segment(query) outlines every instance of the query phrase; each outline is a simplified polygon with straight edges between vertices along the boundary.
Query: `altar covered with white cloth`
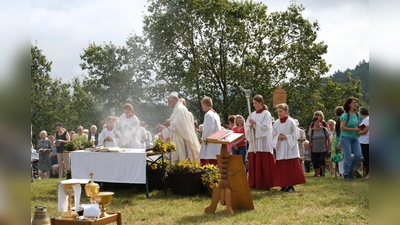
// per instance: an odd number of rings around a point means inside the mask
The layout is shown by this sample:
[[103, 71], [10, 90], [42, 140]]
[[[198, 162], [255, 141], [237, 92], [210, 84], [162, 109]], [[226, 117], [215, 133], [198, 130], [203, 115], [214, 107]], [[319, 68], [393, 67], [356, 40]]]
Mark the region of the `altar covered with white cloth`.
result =
[[147, 154], [144, 149], [124, 149], [120, 152], [93, 152], [80, 150], [71, 152], [71, 175], [73, 179], [88, 179], [91, 172], [94, 173], [93, 180], [97, 182], [124, 183], [146, 184], [146, 160]]

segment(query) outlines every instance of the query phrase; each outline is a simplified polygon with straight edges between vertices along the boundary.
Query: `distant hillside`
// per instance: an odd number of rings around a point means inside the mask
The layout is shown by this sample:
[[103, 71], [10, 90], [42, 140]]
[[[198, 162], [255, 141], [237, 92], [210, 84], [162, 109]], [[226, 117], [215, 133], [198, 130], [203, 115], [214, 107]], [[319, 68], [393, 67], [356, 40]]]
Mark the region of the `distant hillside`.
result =
[[332, 76], [332, 81], [340, 83], [346, 83], [347, 73], [350, 72], [352, 78], [357, 78], [361, 80], [362, 87], [363, 93], [362, 101], [366, 102], [369, 106], [369, 63], [364, 60], [363, 60], [354, 68], [356, 69], [348, 69], [344, 72], [340, 71], [336, 71]]

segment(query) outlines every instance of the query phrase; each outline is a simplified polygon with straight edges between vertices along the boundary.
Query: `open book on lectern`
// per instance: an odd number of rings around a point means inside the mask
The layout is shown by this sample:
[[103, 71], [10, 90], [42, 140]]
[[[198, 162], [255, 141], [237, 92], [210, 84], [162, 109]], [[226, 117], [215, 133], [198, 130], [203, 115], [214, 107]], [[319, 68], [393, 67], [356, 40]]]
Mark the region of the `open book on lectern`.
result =
[[207, 137], [207, 142], [211, 143], [224, 144], [228, 144], [233, 142], [238, 139], [242, 137], [243, 134], [241, 133], [235, 133], [231, 130], [221, 130]]

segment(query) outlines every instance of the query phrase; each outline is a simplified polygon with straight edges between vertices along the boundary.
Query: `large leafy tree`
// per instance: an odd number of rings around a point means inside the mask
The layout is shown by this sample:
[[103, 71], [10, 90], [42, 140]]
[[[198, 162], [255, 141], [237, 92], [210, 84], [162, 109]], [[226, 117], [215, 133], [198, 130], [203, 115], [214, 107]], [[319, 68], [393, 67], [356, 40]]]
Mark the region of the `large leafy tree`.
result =
[[52, 110], [52, 106], [51, 102], [54, 97], [51, 92], [55, 87], [50, 76], [52, 62], [47, 60], [46, 56], [42, 52], [38, 47], [32, 45], [31, 48], [31, 108], [32, 142], [35, 143], [39, 138], [39, 134], [41, 130], [45, 130], [49, 131], [54, 129], [52, 129], [54, 122], [52, 120], [54, 113]]
[[45, 130], [50, 134], [54, 133], [55, 129], [55, 124], [58, 120], [62, 122], [66, 121], [69, 114], [68, 108], [71, 103], [70, 94], [70, 86], [68, 83], [64, 83], [59, 79], [53, 80], [50, 76], [52, 62], [48, 60], [46, 56], [43, 54], [42, 50], [37, 47], [32, 45], [31, 48], [31, 113], [32, 135], [32, 142], [35, 143], [40, 138], [39, 135], [40, 131]]
[[67, 109], [66, 109], [69, 113], [66, 123], [74, 126], [72, 130], [76, 130], [77, 126], [81, 125], [85, 128], [89, 129], [91, 125], [97, 125], [99, 133], [103, 124], [105, 123], [103, 117], [102, 119], [102, 114], [103, 108], [95, 103], [95, 97], [89, 93], [84, 90], [85, 88], [83, 83], [76, 77], [71, 82], [72, 93], [71, 96], [71, 104], [69, 104]]
[[88, 93], [84, 91], [84, 85], [76, 78], [71, 82], [64, 82], [60, 79], [53, 80], [50, 76], [52, 62], [43, 54], [42, 50], [32, 44], [31, 49], [31, 113], [32, 135], [32, 142], [36, 143], [39, 138], [39, 131], [46, 130], [48, 134], [54, 134], [56, 122], [62, 122], [67, 130], [75, 130], [78, 125], [83, 125], [88, 128], [92, 124], [99, 126], [103, 124], [99, 115], [99, 109], [95, 104], [92, 97]]
[[273, 92], [279, 85], [286, 89], [292, 116], [300, 119], [305, 124], [316, 110], [332, 111], [335, 106], [342, 103], [343, 93], [357, 93], [358, 83], [352, 80], [354, 85], [341, 86], [333, 82], [324, 82], [322, 76], [328, 72], [329, 66], [322, 57], [327, 51], [327, 45], [316, 41], [319, 28], [318, 22], [311, 22], [302, 16], [304, 6], [292, 4], [285, 11], [269, 13], [266, 5], [250, 1], [206, 0], [179, 1], [149, 0], [148, 12], [144, 17], [143, 36], [131, 35], [127, 38], [126, 46], [118, 47], [111, 44], [100, 45], [90, 44], [81, 56], [83, 62], [80, 67], [88, 74], [85, 81], [86, 90], [95, 96], [96, 103], [106, 109], [113, 107], [119, 108], [126, 102], [132, 102], [139, 117], [147, 122], [157, 123], [169, 117], [170, 113], [165, 103], [166, 97], [170, 92], [176, 91], [187, 100], [187, 106], [201, 122], [203, 118], [200, 101], [203, 96], [209, 96], [213, 99], [216, 110], [221, 113], [224, 123], [230, 114], [241, 114], [247, 117], [247, 103], [242, 89], [251, 89], [252, 95], [259, 94], [264, 96], [265, 102], [276, 118], [272, 103]]
[[156, 68], [152, 66], [148, 53], [148, 49], [143, 38], [136, 35], [131, 35], [127, 41], [127, 47], [123, 46], [116, 46], [111, 43], [99, 45], [92, 43], [88, 46], [80, 56], [83, 62], [80, 65], [85, 74], [85, 78], [83, 82], [83, 90], [90, 93], [97, 109], [101, 110], [101, 117], [104, 118], [110, 114], [110, 108], [115, 108], [116, 117], [123, 113], [122, 106], [126, 103], [131, 103], [135, 109], [135, 113], [141, 120], [146, 122], [152, 126], [164, 121], [169, 115], [165, 101], [163, 97], [159, 95], [155, 99], [156, 94], [160, 92], [160, 88], [156, 91], [152, 74]]
[[[153, 60], [158, 69], [155, 75], [167, 91], [178, 91], [182, 96], [186, 96], [198, 110], [198, 116], [202, 119], [199, 100], [207, 94], [214, 100], [215, 108], [222, 113], [222, 117], [226, 122], [228, 115], [243, 112], [246, 106], [242, 88], [251, 89], [253, 94], [261, 94], [267, 99], [271, 99], [273, 90], [279, 85], [285, 83], [289, 76], [293, 76], [297, 86], [301, 85], [309, 87], [309, 91], [314, 92], [318, 85], [319, 77], [328, 71], [328, 66], [322, 57], [327, 51], [327, 46], [322, 42], [315, 42], [319, 28], [318, 22], [311, 23], [301, 15], [304, 7], [292, 4], [283, 12], [276, 12], [268, 14], [266, 5], [249, 1], [240, 2], [224, 0], [207, 1], [203, 0], [184, 1], [176, 0], [167, 1], [151, 0], [148, 8], [149, 14], [144, 17], [144, 35], [149, 41]], [[291, 81], [290, 86], [294, 86]]]
[[309, 90], [306, 86], [300, 87], [293, 87], [286, 84], [285, 88], [289, 94], [288, 103], [290, 107], [290, 112], [291, 116], [297, 118], [302, 126], [307, 129], [312, 120], [313, 112], [320, 110], [324, 113], [325, 120], [333, 119], [336, 120], [334, 113], [334, 109], [336, 106], [343, 105], [344, 101], [350, 96], [353, 96], [361, 100], [362, 94], [362, 88], [360, 80], [355, 78], [352, 78], [349, 73], [347, 77], [347, 80], [345, 84], [333, 82], [331, 77], [326, 78], [326, 82], [322, 82], [315, 91], [311, 92]]

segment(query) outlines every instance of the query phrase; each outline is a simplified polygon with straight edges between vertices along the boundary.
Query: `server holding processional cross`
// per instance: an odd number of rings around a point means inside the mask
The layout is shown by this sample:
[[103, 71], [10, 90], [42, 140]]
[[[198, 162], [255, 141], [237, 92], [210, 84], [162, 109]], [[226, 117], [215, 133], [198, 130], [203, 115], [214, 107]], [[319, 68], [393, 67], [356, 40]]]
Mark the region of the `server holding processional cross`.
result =
[[273, 177], [275, 170], [275, 159], [273, 154], [272, 139], [272, 116], [264, 104], [263, 96], [257, 95], [252, 98], [253, 105], [256, 110], [249, 115], [245, 125], [245, 131], [246, 139], [250, 141], [248, 153], [248, 159], [249, 187], [257, 189], [269, 189], [273, 187]]

